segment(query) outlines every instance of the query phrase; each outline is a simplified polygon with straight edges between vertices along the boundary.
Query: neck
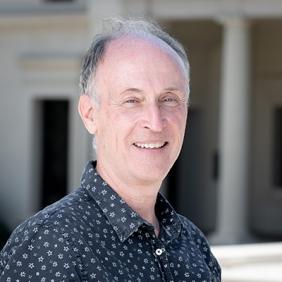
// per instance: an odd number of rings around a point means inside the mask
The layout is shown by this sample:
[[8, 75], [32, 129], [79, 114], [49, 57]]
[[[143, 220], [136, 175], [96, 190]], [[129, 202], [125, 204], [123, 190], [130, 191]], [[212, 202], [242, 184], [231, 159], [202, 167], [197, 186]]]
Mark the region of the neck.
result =
[[97, 171], [100, 175], [123, 200], [137, 213], [144, 219], [148, 222], [154, 226], [155, 232], [158, 236], [159, 230], [159, 225], [158, 220], [155, 213], [155, 206], [158, 193], [160, 188], [160, 184], [158, 185], [154, 184], [150, 185], [142, 185], [135, 183], [131, 183], [129, 184], [124, 182], [113, 174], [105, 169], [97, 162]]

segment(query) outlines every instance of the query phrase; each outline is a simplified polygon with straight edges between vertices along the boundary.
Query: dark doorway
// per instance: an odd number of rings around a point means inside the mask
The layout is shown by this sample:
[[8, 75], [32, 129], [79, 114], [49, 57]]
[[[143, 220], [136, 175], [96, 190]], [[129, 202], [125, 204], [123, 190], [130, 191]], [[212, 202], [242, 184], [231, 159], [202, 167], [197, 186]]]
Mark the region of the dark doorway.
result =
[[40, 183], [41, 187], [40, 204], [41, 208], [54, 202], [66, 195], [67, 191], [68, 168], [68, 128], [69, 106], [69, 102], [66, 100], [45, 100], [41, 102], [41, 119], [42, 123], [41, 128], [41, 179]]
[[207, 166], [205, 159], [206, 154], [205, 147], [207, 141], [204, 134], [203, 117], [203, 113], [201, 110], [189, 108], [189, 113], [186, 133], [185, 135], [183, 147], [180, 155], [173, 167], [168, 176], [168, 197], [170, 201], [179, 213], [185, 216], [193, 222], [206, 233], [211, 232], [215, 227], [215, 210], [213, 210], [214, 200], [213, 198], [208, 199], [210, 191], [205, 176], [205, 170]]
[[274, 167], [273, 172], [274, 187], [277, 188], [282, 189], [282, 107], [276, 107], [274, 110], [274, 139], [273, 137], [274, 141], [273, 152], [274, 150], [273, 158], [274, 162], [273, 167]]

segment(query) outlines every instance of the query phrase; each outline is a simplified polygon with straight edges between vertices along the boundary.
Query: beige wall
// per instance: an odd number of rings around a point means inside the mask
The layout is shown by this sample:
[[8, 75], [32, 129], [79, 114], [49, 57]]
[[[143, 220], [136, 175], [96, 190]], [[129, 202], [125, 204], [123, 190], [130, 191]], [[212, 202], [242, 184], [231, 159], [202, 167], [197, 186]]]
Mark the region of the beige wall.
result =
[[[70, 135], [72, 144], [70, 158], [73, 162], [70, 166], [70, 172], [75, 171], [74, 167], [84, 165], [87, 154], [79, 154], [80, 148], [84, 146], [83, 129], [77, 125], [78, 116], [75, 116], [77, 95], [79, 95], [78, 86], [78, 80], [81, 56], [88, 45], [87, 41], [85, 20], [79, 15], [62, 16], [58, 19], [48, 15], [40, 18], [26, 17], [20, 18], [13, 24], [6, 24], [4, 20], [0, 21], [0, 75], [1, 85], [0, 94], [1, 98], [0, 109], [1, 141], [0, 152], [1, 160], [0, 164], [1, 194], [0, 215], [6, 220], [10, 227], [14, 227], [25, 218], [35, 212], [38, 207], [38, 189], [37, 182], [38, 176], [37, 161], [38, 155], [36, 149], [36, 123], [38, 122], [34, 107], [35, 101], [39, 99], [67, 97], [72, 104], [73, 113], [71, 131]], [[80, 167], [76, 173], [71, 173], [71, 178], [69, 182], [71, 186], [78, 185], [81, 171]]]

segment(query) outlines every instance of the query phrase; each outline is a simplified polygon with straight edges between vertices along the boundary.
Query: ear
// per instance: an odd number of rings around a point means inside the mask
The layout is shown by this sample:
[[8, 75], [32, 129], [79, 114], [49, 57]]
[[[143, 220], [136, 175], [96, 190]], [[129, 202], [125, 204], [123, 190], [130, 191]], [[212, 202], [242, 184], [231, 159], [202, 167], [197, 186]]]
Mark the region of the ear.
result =
[[95, 104], [89, 95], [84, 94], [80, 96], [78, 104], [78, 111], [83, 122], [86, 128], [90, 134], [95, 134], [96, 130], [96, 121], [94, 118], [94, 114], [96, 110], [95, 105]]

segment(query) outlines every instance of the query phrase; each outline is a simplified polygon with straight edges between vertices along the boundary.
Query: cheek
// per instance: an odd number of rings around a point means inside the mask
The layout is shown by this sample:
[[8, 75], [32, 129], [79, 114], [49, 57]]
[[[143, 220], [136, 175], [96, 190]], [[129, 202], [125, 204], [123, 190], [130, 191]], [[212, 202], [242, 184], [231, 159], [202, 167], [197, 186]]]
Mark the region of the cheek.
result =
[[106, 111], [102, 113], [101, 113], [97, 119], [97, 130], [95, 136], [96, 136], [97, 144], [98, 144], [100, 148], [104, 148], [109, 147], [111, 142], [113, 142], [113, 138], [114, 134], [115, 126], [114, 122], [111, 120], [111, 116]]
[[135, 120], [134, 116], [120, 112], [113, 112], [107, 114], [109, 115], [105, 117], [104, 126], [104, 128], [107, 127], [106, 131], [105, 136], [108, 140], [106, 140], [108, 144], [111, 143], [112, 147], [114, 147], [117, 151], [118, 147], [122, 147], [125, 144], [127, 144], [127, 140], [130, 139], [131, 134], [133, 130], [135, 122], [134, 120]]
[[116, 130], [118, 130], [122, 135], [126, 135], [130, 134], [135, 127], [135, 126], [141, 118], [140, 111], [136, 110], [130, 110], [132, 111], [125, 110], [124, 111], [120, 111], [116, 113], [114, 113], [111, 119], [113, 122], [114, 127], [115, 125]]
[[168, 118], [169, 121], [175, 129], [176, 132], [177, 130], [177, 133], [183, 135], [185, 132], [186, 126], [187, 114], [188, 113], [184, 110], [181, 111], [175, 112], [169, 115]]

